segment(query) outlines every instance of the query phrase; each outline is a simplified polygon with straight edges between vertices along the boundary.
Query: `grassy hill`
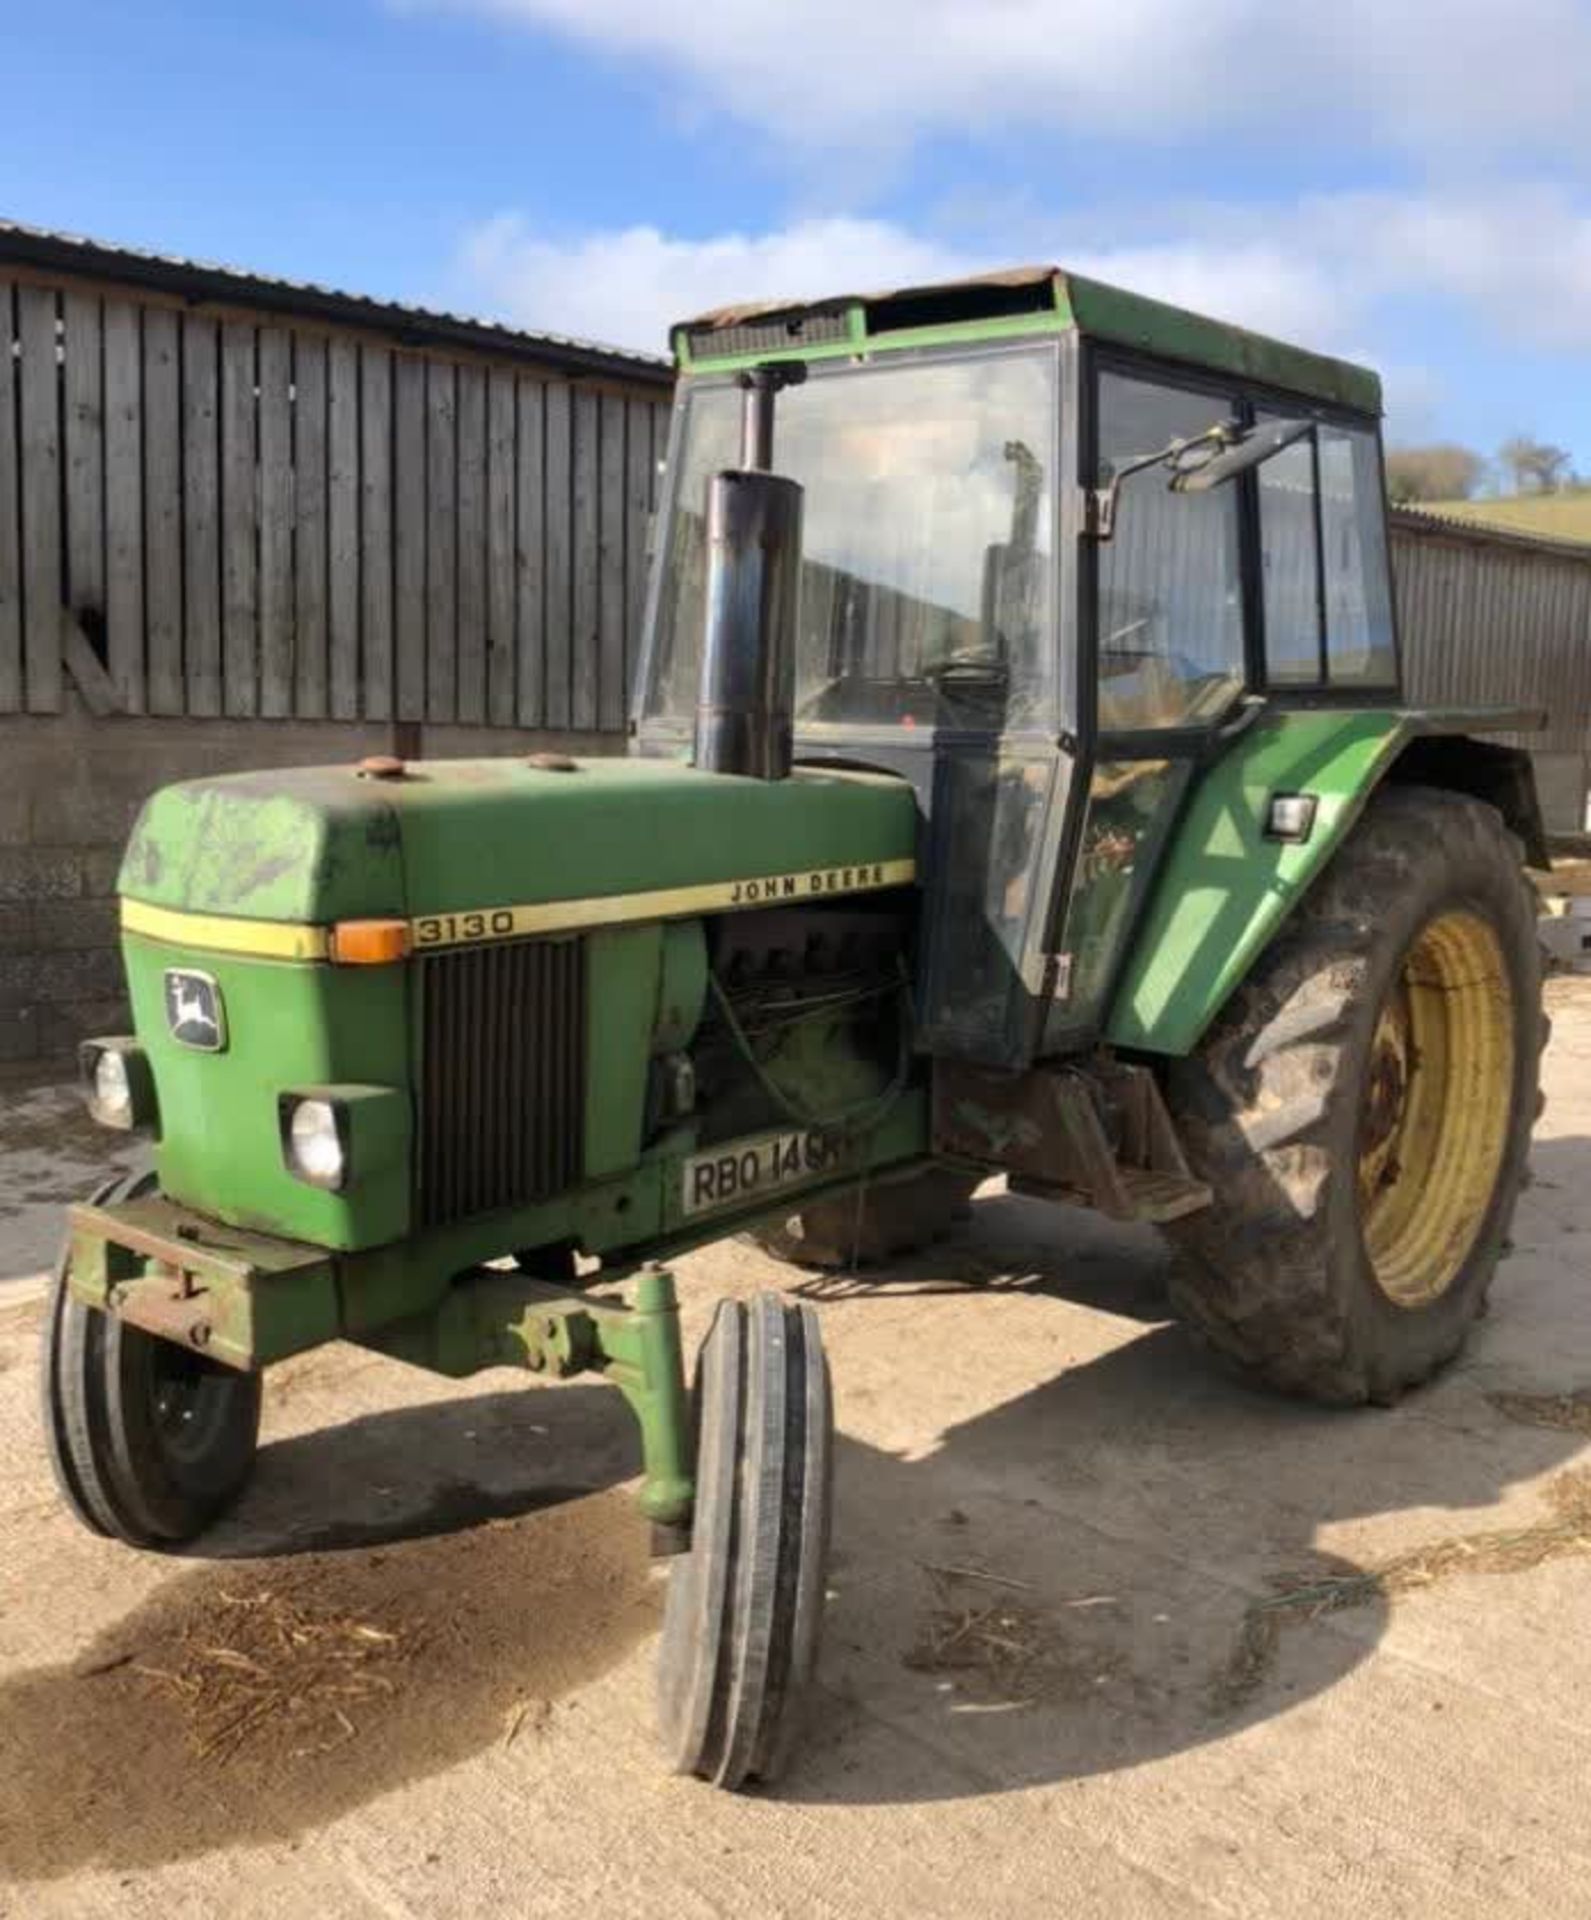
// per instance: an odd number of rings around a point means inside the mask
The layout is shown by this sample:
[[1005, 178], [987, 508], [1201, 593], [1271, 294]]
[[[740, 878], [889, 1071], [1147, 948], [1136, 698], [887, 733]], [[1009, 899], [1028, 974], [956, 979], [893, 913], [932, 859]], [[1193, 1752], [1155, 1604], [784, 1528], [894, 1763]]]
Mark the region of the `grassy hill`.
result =
[[1422, 509], [1439, 515], [1489, 524], [1520, 533], [1591, 543], [1591, 486], [1547, 495], [1526, 495], [1446, 502], [1419, 503]]

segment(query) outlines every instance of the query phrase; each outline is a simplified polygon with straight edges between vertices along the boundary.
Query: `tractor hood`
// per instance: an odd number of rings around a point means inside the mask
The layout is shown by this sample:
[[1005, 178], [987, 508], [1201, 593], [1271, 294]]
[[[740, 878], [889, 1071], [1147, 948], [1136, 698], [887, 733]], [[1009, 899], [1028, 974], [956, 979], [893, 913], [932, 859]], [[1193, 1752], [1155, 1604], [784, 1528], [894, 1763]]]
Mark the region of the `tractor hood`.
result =
[[[548, 755], [540, 764], [513, 759], [413, 763], [394, 778], [348, 766], [208, 778], [168, 787], [149, 800], [134, 830], [119, 880], [127, 925], [154, 932], [161, 913], [214, 916], [220, 943], [247, 949], [247, 926], [223, 939], [226, 922], [271, 923], [281, 933], [306, 929], [297, 957], [317, 957], [314, 931], [351, 919], [401, 916], [411, 921], [417, 946], [754, 906], [821, 892], [845, 893], [914, 879], [915, 806], [907, 785], [883, 775], [804, 768], [782, 783], [712, 774], [676, 762], [619, 758], [566, 761]], [[475, 916], [494, 913], [488, 927], [451, 928], [450, 916]]]

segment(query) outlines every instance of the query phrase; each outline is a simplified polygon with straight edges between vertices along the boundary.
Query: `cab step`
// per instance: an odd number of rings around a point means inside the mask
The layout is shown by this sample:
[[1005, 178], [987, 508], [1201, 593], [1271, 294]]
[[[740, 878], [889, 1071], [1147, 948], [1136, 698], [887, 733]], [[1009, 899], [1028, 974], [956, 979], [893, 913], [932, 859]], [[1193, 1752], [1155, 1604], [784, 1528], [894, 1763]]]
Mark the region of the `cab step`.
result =
[[1098, 1206], [1091, 1196], [1081, 1189], [1012, 1174], [1007, 1181], [1011, 1191], [1064, 1204], [1092, 1207], [1120, 1219], [1162, 1225], [1203, 1210], [1211, 1204], [1212, 1192], [1208, 1184], [1178, 1175], [1125, 1167], [1117, 1167], [1120, 1211]]
[[1083, 1064], [1041, 1066], [1016, 1075], [950, 1061], [934, 1063], [934, 1147], [937, 1154], [1004, 1170], [1014, 1191], [1090, 1208], [1118, 1220], [1163, 1224], [1202, 1210], [1212, 1203], [1211, 1187], [1193, 1176], [1155, 1077], [1149, 1069], [1100, 1055]]
[[1214, 1195], [1208, 1184], [1186, 1175], [1125, 1167], [1120, 1170], [1121, 1182], [1138, 1219], [1156, 1224], [1163, 1224], [1203, 1210], [1211, 1204]]

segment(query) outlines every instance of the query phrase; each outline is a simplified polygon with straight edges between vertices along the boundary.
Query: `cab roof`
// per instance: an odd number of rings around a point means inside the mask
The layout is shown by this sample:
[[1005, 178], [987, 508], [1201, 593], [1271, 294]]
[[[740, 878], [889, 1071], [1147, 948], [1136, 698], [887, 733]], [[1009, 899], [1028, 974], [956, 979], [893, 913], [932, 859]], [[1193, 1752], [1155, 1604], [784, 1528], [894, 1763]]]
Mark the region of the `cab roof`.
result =
[[1381, 386], [1373, 371], [1052, 266], [1034, 264], [955, 281], [865, 293], [841, 293], [810, 303], [764, 302], [719, 308], [675, 325], [670, 336], [681, 371], [722, 370], [769, 360], [837, 358], [892, 350], [1046, 334], [1076, 329], [1079, 333], [1370, 414], [1381, 413]]

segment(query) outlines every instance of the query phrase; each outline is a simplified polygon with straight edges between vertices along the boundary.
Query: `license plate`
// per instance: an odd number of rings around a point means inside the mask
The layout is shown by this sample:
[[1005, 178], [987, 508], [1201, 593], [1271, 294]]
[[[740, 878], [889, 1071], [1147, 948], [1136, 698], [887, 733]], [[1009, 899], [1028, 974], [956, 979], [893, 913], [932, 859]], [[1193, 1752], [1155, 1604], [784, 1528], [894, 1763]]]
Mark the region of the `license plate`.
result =
[[729, 1143], [688, 1158], [682, 1168], [682, 1205], [686, 1216], [724, 1207], [739, 1206], [785, 1189], [800, 1186], [839, 1172], [845, 1158], [839, 1140], [818, 1130], [793, 1130]]

